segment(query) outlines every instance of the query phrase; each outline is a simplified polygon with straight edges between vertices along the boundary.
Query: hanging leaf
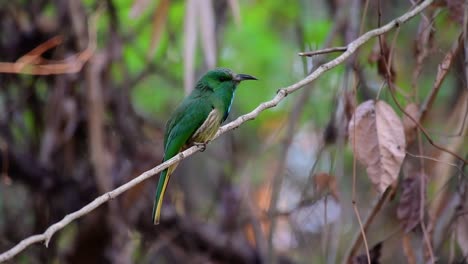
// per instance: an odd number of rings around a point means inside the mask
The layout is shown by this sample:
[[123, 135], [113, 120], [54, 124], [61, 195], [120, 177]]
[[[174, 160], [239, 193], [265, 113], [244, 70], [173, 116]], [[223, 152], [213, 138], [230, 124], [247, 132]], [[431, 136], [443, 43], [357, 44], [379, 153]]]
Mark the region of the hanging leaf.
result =
[[403, 228], [405, 232], [409, 232], [420, 223], [421, 203], [421, 178], [423, 181], [423, 191], [425, 196], [426, 184], [426, 176], [423, 174], [417, 174], [411, 177], [404, 179], [401, 185], [402, 189], [401, 197], [398, 205], [397, 212], [397, 218], [402, 222]]
[[348, 91], [344, 93], [345, 107], [344, 106], [345, 112], [345, 116], [347, 121], [351, 120], [352, 115], [357, 103], [355, 93], [352, 91]]
[[151, 39], [150, 47], [149, 49], [148, 56], [150, 57], [154, 56], [154, 54], [157, 48], [161, 38], [164, 29], [166, 24], [170, 2], [169, 0], [160, 0], [159, 4], [158, 5], [154, 14], [153, 21]]
[[[406, 144], [409, 145], [413, 142], [416, 137], [417, 126], [415, 122], [408, 117], [409, 116], [404, 115], [403, 118], [403, 125], [405, 134]], [[419, 109], [418, 105], [414, 103], [411, 103], [406, 106], [405, 111], [407, 113], [411, 116], [414, 120], [419, 121], [419, 115], [420, 117]]]
[[199, 10], [200, 25], [201, 41], [205, 57], [206, 66], [210, 69], [216, 67], [216, 33], [215, 20], [212, 2], [211, 0], [198, 0], [197, 2]]
[[[377, 69], [378, 73], [381, 77], [385, 79], [388, 74], [389, 76], [389, 81], [394, 82], [396, 78], [396, 73], [395, 68], [393, 64], [393, 60], [390, 62], [391, 55], [391, 51], [387, 42], [383, 36], [380, 41], [376, 40], [374, 47], [368, 58], [368, 62], [372, 64], [377, 63]], [[387, 65], [389, 69], [387, 73]], [[392, 64], [388, 66], [389, 62]]]
[[333, 198], [337, 201], [339, 201], [338, 189], [336, 180], [335, 176], [329, 174], [324, 172], [318, 172], [313, 176], [313, 180], [315, 192], [317, 194], [323, 195], [327, 193], [330, 193]]
[[190, 93], [193, 88], [195, 84], [195, 69], [194, 65], [195, 61], [195, 55], [197, 36], [197, 29], [196, 18], [198, 9], [196, 0], [187, 0], [186, 7], [186, 11], [184, 29], [184, 34], [185, 38], [184, 45], [184, 89], [186, 94]]
[[361, 104], [357, 107], [349, 125], [348, 131], [352, 148], [354, 153], [359, 161], [365, 166], [369, 177], [380, 193], [384, 192], [388, 186], [392, 184], [397, 178], [403, 160], [405, 156], [405, 137], [402, 122], [390, 106], [386, 102], [369, 100]]
[[[369, 253], [371, 262], [371, 264], [377, 264], [381, 263], [380, 260], [382, 248], [382, 242], [380, 242], [370, 249]], [[352, 264], [368, 264], [368, 260], [366, 252], [362, 254], [357, 256], [353, 258]]]

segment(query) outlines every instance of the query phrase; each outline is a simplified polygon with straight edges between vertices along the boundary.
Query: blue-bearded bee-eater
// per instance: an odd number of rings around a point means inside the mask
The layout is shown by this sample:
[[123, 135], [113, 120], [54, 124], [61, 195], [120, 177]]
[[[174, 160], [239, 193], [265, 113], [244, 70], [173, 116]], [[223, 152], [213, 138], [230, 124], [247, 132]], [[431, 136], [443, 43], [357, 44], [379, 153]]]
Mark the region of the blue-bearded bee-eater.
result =
[[[185, 98], [168, 120], [164, 137], [164, 156], [163, 161], [167, 161], [182, 151], [195, 144], [205, 144], [214, 137], [221, 125], [221, 123], [225, 121], [229, 114], [237, 85], [242, 81], [247, 80], [258, 80], [254, 77], [246, 74], [236, 74], [231, 70], [224, 68], [217, 68], [206, 73], [197, 83], [194, 90]], [[161, 211], [164, 196], [170, 176], [178, 164], [174, 164], [161, 172], [157, 187], [152, 216], [154, 224], [159, 224]]]

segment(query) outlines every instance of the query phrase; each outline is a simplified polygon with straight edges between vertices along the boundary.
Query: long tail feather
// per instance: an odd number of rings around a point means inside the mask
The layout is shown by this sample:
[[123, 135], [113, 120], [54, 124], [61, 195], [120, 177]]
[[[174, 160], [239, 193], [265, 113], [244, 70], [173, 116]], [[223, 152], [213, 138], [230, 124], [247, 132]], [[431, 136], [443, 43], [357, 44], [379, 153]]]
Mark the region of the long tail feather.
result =
[[154, 225], [155, 225], [159, 224], [162, 205], [164, 196], [169, 179], [173, 170], [170, 166], [169, 168], [161, 172], [159, 179], [155, 198], [153, 207], [152, 220]]

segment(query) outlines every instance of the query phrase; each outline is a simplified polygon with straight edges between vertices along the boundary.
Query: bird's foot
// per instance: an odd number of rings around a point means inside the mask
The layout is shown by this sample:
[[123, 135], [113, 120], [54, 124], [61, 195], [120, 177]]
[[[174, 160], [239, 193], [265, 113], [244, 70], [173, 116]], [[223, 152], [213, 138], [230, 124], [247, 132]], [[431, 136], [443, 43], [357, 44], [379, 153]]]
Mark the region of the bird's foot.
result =
[[204, 152], [206, 150], [207, 142], [203, 143], [199, 142], [195, 142], [193, 145], [200, 147], [201, 147], [200, 152]]

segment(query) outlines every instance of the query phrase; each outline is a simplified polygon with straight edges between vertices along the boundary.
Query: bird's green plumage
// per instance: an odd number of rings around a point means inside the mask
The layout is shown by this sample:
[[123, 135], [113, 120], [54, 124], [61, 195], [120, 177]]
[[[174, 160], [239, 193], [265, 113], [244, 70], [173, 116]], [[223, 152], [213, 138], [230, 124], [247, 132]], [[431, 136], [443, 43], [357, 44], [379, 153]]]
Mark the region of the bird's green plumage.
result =
[[[219, 68], [208, 72], [198, 81], [196, 86], [189, 96], [187, 96], [172, 115], [166, 125], [166, 129], [164, 137], [164, 156], [163, 161], [168, 160], [176, 155], [180, 151], [195, 143], [205, 143], [211, 140], [214, 136], [222, 123], [228, 116], [236, 88], [240, 81], [245, 80], [256, 80], [253, 76], [242, 74], [234, 74], [230, 69]], [[159, 221], [163, 198], [170, 176], [177, 165], [176, 164], [161, 172], [156, 192], [153, 210], [153, 223], [157, 224]]]

